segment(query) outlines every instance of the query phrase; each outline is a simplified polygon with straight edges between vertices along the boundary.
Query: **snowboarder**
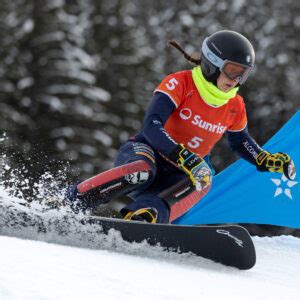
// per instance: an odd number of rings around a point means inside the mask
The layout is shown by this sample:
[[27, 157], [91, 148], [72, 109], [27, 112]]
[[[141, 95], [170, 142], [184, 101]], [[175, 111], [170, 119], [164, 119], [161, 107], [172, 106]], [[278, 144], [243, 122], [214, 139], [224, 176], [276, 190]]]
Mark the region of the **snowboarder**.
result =
[[256, 166], [258, 171], [264, 171], [284, 173], [288, 178], [295, 178], [294, 163], [289, 155], [281, 152], [272, 154], [262, 149], [248, 133], [245, 105], [243, 99], [238, 93], [239, 86], [245, 83], [254, 65], [255, 53], [250, 41], [242, 35], [234, 31], [224, 30], [215, 33], [205, 38], [202, 44], [200, 60], [193, 58], [183, 50], [179, 44], [174, 41], [169, 43], [183, 53], [185, 58], [196, 65], [192, 70], [185, 70], [167, 76], [155, 89], [152, 101], [146, 113], [142, 130], [121, 146], [115, 160], [115, 168], [88, 179], [78, 184], [71, 185], [67, 190], [67, 198], [72, 208], [76, 211], [95, 207], [123, 194], [130, 196], [134, 201], [123, 208], [121, 212], [125, 220], [139, 220], [155, 223], [168, 223], [183, 214], [196, 203], [209, 191], [214, 171], [209, 159], [210, 152], [225, 133], [233, 151], [252, 164]]

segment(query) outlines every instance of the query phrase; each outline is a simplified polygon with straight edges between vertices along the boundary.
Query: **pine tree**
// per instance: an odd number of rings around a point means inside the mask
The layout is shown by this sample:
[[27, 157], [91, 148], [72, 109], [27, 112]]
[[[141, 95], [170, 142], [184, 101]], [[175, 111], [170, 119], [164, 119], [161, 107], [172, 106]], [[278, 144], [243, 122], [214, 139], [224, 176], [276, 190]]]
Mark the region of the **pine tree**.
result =
[[[102, 139], [96, 139], [94, 132], [97, 125], [97, 120], [103, 109], [103, 102], [109, 101], [110, 94], [95, 85], [95, 70], [98, 62], [96, 56], [88, 52], [88, 42], [86, 37], [91, 29], [90, 17], [92, 10], [91, 1], [50, 1], [34, 0], [33, 18], [36, 25], [32, 33], [30, 46], [33, 57], [33, 61], [30, 67], [35, 81], [30, 91], [35, 103], [35, 109], [33, 113], [37, 130], [35, 135], [32, 139], [33, 143], [40, 145], [42, 153], [46, 153], [49, 157], [65, 160], [74, 160], [75, 164], [81, 163], [80, 168], [89, 172], [93, 170], [93, 160], [98, 154], [97, 146], [102, 143]], [[49, 158], [45, 157], [46, 165]]]

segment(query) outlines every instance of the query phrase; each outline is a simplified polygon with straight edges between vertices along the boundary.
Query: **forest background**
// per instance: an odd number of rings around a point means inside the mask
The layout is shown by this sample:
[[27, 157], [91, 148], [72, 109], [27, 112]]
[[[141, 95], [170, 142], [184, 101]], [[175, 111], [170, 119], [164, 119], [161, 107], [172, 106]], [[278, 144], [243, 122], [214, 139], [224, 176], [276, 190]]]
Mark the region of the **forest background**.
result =
[[[141, 130], [144, 113], [151, 100], [154, 89], [167, 74], [192, 67], [176, 50], [167, 46], [168, 39], [176, 39], [188, 53], [199, 53], [203, 39], [208, 35], [218, 30], [225, 29], [235, 30], [245, 35], [253, 44], [256, 51], [256, 66], [246, 84], [239, 89], [245, 100], [249, 122], [249, 131], [259, 144], [263, 144], [299, 109], [300, 79], [299, 61], [300, 13], [300, 2], [293, 0], [254, 0], [250, 2], [245, 0], [221, 1], [210, 0], [200, 1], [161, 0], [151, 1], [125, 0], [0, 0], [0, 112], [1, 180], [18, 186], [18, 190], [30, 200], [37, 187], [36, 182], [48, 172], [55, 178], [63, 172], [69, 181], [87, 178], [111, 167], [118, 148], [126, 139]], [[238, 158], [230, 151], [225, 138], [216, 147], [212, 154], [212, 163], [218, 172]]]

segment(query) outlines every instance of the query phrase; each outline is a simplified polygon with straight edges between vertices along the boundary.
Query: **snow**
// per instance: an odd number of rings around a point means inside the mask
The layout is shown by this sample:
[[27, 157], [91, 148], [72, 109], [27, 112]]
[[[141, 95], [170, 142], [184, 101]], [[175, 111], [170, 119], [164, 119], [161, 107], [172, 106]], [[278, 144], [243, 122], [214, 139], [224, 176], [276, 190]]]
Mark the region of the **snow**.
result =
[[299, 299], [300, 240], [292, 237], [278, 238], [254, 238], [258, 256], [257, 266], [248, 271], [242, 271], [216, 264], [207, 260], [186, 255], [172, 254], [163, 254], [159, 251], [149, 250], [137, 255], [117, 253], [112, 251], [84, 249], [1, 236], [0, 261], [0, 299], [7, 299], [154, 299], [283, 299]]
[[[177, 300], [186, 299], [273, 299], [299, 299], [300, 291], [299, 281], [300, 277], [300, 239], [289, 236], [267, 238], [253, 237], [257, 253], [257, 263], [251, 270], [243, 271], [218, 264], [206, 259], [189, 254], [168, 253], [159, 247], [151, 247], [146, 243], [139, 244], [135, 243], [131, 244], [122, 241], [118, 232], [113, 231], [107, 236], [101, 235], [94, 227], [87, 227], [83, 235], [78, 235], [82, 228], [77, 227], [72, 231], [73, 224], [61, 215], [61, 224], [66, 224], [62, 235], [56, 237], [54, 229], [58, 222], [48, 222], [52, 226], [47, 234], [43, 232], [36, 233], [32, 228], [27, 229], [19, 226], [13, 227], [18, 220], [17, 213], [21, 213], [20, 218], [26, 214], [40, 210], [39, 203], [30, 207], [24, 206], [25, 201], [10, 197], [0, 186], [0, 299], [106, 299], [164, 299]], [[60, 212], [51, 210], [43, 214], [49, 220]], [[78, 236], [78, 240], [71, 243], [73, 233]], [[16, 211], [13, 220], [6, 222], [13, 215], [12, 206]], [[101, 245], [97, 250], [90, 246], [94, 244]], [[25, 217], [29, 221], [35, 219]], [[70, 231], [69, 236], [64, 230]]]
[[89, 98], [94, 101], [108, 102], [111, 98], [111, 95], [107, 92], [104, 90], [100, 88], [92, 87], [94, 88], [86, 88], [84, 91], [84, 95], [88, 98]]
[[93, 133], [93, 138], [98, 141], [99, 141], [104, 145], [108, 147], [112, 145], [113, 141], [110, 135], [109, 135], [104, 132], [99, 130], [95, 130]]

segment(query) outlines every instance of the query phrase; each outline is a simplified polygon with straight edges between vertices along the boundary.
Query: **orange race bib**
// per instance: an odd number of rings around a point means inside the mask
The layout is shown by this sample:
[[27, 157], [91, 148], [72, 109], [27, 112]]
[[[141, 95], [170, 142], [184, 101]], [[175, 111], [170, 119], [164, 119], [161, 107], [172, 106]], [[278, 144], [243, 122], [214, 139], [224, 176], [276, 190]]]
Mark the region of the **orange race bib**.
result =
[[165, 124], [164, 128], [173, 139], [178, 143], [182, 143], [192, 151], [196, 153], [202, 157], [210, 153], [215, 144], [218, 142], [226, 131], [242, 131], [247, 125], [247, 118], [243, 98], [239, 95], [229, 100], [228, 103], [220, 107], [214, 107], [207, 104], [201, 97], [193, 81], [191, 71], [189, 70], [172, 74], [166, 77], [153, 92], [161, 92], [169, 96], [176, 108]]

